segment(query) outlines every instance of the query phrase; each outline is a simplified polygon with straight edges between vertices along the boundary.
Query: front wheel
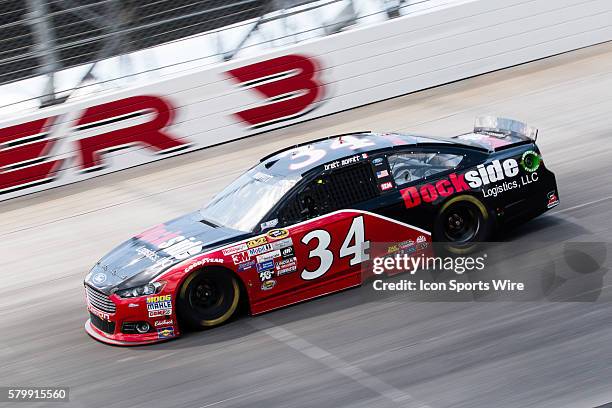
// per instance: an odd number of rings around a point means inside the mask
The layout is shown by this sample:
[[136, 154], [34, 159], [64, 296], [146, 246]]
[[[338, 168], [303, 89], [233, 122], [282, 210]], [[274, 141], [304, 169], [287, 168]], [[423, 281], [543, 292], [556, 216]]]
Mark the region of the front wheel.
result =
[[476, 197], [469, 195], [461, 195], [451, 199], [444, 204], [438, 213], [434, 227], [434, 240], [438, 242], [448, 242], [444, 247], [448, 250], [455, 253], [465, 253], [474, 250], [478, 242], [486, 241], [489, 237], [492, 231], [492, 222], [491, 217], [485, 205]]
[[196, 329], [202, 329], [215, 327], [221, 325], [232, 317], [238, 308], [240, 300], [240, 287], [235, 277], [231, 273], [221, 269], [210, 269], [196, 272], [189, 276], [182, 285], [177, 298], [177, 304], [179, 319], [190, 327]]

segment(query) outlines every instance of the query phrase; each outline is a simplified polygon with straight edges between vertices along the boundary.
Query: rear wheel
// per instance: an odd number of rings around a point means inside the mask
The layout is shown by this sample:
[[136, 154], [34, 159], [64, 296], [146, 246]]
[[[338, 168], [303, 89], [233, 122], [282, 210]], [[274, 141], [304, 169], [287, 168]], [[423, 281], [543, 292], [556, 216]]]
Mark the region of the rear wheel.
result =
[[477, 243], [487, 240], [491, 233], [492, 227], [492, 221], [486, 206], [476, 197], [469, 195], [462, 195], [453, 198], [446, 202], [440, 210], [437, 216], [434, 227], [434, 240], [438, 242], [446, 242], [449, 244], [444, 246], [448, 251], [456, 253], [465, 253], [474, 250]]
[[196, 329], [212, 328], [222, 324], [231, 318], [237, 310], [240, 302], [240, 287], [234, 275], [222, 269], [208, 269], [193, 273], [185, 280], [179, 292], [177, 303], [179, 318], [190, 327]]

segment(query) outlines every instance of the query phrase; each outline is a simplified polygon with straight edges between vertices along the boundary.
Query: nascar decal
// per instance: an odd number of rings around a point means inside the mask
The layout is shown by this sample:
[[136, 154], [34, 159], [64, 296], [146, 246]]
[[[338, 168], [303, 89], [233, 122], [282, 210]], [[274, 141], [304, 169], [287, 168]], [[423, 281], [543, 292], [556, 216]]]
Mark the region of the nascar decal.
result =
[[166, 295], [162, 295], [147, 297], [146, 299], [147, 309], [150, 317], [154, 317], [170, 315], [172, 314], [172, 298], [170, 294]]
[[273, 229], [267, 233], [267, 237], [268, 237], [272, 240], [277, 240], [282, 239], [288, 236], [289, 232], [285, 229]]
[[276, 280], [272, 279], [271, 279], [262, 283], [261, 288], [262, 291], [265, 291], [273, 289], [276, 285]]

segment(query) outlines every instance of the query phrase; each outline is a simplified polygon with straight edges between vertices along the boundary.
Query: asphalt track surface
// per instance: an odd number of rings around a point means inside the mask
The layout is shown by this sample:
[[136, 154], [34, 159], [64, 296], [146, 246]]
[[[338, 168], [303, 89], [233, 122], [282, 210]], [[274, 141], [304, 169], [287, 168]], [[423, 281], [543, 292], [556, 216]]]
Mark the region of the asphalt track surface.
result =
[[[556, 172], [563, 205], [503, 238], [509, 241], [612, 241], [612, 178], [612, 44], [605, 44], [380, 103], [128, 171], [0, 204], [0, 266], [3, 278], [0, 287], [0, 385], [70, 385], [71, 403], [50, 406], [89, 407], [482, 407], [592, 407], [612, 401], [612, 303], [603, 296], [598, 302], [416, 302], [397, 297], [384, 302], [364, 296], [358, 288], [256, 317], [246, 317], [211, 331], [191, 334], [165, 344], [133, 348], [108, 347], [89, 338], [82, 328], [87, 317], [82, 292], [82, 278], [99, 257], [118, 243], [149, 226], [197, 208], [260, 157], [280, 147], [339, 132], [369, 129], [449, 135], [470, 130], [475, 115], [494, 114], [522, 119], [541, 128], [539, 143], [548, 166]], [[604, 290], [611, 278], [604, 276]]]

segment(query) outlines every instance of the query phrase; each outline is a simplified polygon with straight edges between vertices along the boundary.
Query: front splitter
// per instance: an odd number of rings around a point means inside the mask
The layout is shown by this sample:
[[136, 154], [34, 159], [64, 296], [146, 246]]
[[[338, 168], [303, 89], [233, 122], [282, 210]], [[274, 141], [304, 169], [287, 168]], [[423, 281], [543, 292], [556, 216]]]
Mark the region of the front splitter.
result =
[[123, 341], [111, 339], [99, 333], [93, 326], [89, 318], [85, 323], [84, 327], [87, 334], [96, 340], [106, 344], [114, 345], [119, 346], [135, 346], [153, 344], [167, 341], [173, 339], [159, 339], [143, 341]]

